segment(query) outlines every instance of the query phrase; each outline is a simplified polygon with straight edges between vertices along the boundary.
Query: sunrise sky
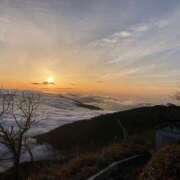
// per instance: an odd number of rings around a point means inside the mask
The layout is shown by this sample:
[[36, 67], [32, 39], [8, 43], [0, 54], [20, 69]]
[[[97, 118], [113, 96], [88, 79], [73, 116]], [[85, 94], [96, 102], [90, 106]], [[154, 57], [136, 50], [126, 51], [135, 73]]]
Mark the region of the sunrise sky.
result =
[[180, 0], [0, 0], [0, 82], [3, 87], [8, 88], [15, 88], [44, 90], [48, 91], [63, 92], [105, 94], [117, 96], [124, 96], [143, 98], [163, 98], [170, 95], [175, 92], [180, 83]]

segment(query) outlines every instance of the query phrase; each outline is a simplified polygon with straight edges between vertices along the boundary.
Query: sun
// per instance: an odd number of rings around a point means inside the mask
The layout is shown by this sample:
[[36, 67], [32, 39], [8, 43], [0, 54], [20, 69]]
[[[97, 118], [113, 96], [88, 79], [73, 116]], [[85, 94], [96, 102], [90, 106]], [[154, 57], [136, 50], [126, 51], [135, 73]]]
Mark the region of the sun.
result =
[[55, 83], [54, 78], [55, 77], [50, 76], [47, 78], [47, 82], [50, 84], [54, 84]]

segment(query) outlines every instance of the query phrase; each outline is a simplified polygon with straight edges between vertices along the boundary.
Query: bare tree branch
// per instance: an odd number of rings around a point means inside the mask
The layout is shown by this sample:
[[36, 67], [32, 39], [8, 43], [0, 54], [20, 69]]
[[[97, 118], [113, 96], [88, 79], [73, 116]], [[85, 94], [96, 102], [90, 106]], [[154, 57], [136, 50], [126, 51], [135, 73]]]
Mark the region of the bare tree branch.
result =
[[[27, 133], [33, 126], [37, 121], [36, 117], [36, 113], [38, 109], [40, 102], [40, 96], [32, 93], [27, 93], [23, 92], [21, 95], [17, 95], [13, 93], [7, 92], [6, 93], [1, 90], [0, 91], [0, 101], [1, 105], [0, 116], [0, 144], [4, 145], [8, 149], [12, 156], [12, 158], [16, 171], [16, 179], [18, 179], [19, 175], [19, 167], [21, 156], [24, 152], [28, 153], [32, 161], [33, 161], [33, 155], [31, 149], [29, 145], [28, 137], [26, 135]], [[7, 120], [4, 116], [11, 117], [14, 121], [14, 125], [7, 126], [3, 124], [5, 123], [3, 122]], [[0, 160], [10, 159], [8, 158], [0, 158]]]

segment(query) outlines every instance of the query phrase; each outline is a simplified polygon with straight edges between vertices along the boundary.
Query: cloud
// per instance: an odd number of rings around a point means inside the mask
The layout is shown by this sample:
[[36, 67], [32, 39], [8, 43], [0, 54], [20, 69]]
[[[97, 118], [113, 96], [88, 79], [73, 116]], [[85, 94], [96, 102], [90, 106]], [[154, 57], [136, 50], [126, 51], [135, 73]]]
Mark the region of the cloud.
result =
[[45, 81], [41, 83], [44, 85], [55, 85], [55, 82], [51, 82]]
[[31, 83], [34, 85], [40, 85], [42, 83], [33, 82], [35, 83]]
[[122, 31], [117, 33], [116, 33], [112, 36], [116, 37], [127, 38], [131, 36], [132, 35], [131, 32], [127, 31]]
[[[163, 18], [150, 19], [143, 22], [131, 24], [127, 26], [124, 30], [121, 28], [117, 29], [110, 34], [105, 35], [102, 38], [98, 39], [91, 44], [91, 50], [96, 53], [97, 58], [99, 61], [99, 65], [106, 69], [106, 73], [103, 72], [99, 77], [108, 84], [109, 83], [115, 83], [118, 81], [122, 83], [127, 84], [127, 86], [133, 87], [135, 82], [139, 83], [142, 86], [149, 84], [152, 82], [158, 85], [159, 89], [166, 87], [167, 91], [175, 86], [179, 80], [178, 68], [180, 67], [180, 63], [179, 59], [180, 53], [179, 54], [180, 42], [179, 43], [180, 32], [179, 34], [180, 25], [177, 23], [180, 16], [180, 14], [175, 13], [167, 18], [161, 17]], [[121, 33], [125, 31], [129, 33]], [[127, 38], [121, 37], [123, 36]]]
[[161, 20], [157, 22], [155, 22], [155, 25], [160, 28], [164, 28], [164, 27], [168, 26], [169, 23], [168, 20]]
[[44, 81], [42, 82], [34, 82], [31, 84], [36, 85], [55, 85], [55, 82], [52, 82]]
[[[75, 88], [69, 87], [61, 87], [63, 88], [60, 87], [58, 88], [53, 88], [53, 91], [68, 90], [71, 90]], [[49, 88], [43, 88], [41, 89], [49, 91]]]
[[[100, 40], [96, 41], [92, 46], [95, 44], [96, 50], [97, 51], [99, 50], [101, 56], [104, 56], [104, 64], [116, 64], [127, 65], [143, 59], [148, 58], [152, 56], [157, 56], [170, 51], [173, 51], [179, 47], [180, 43], [175, 38], [177, 33], [176, 29], [170, 28], [169, 24], [170, 24], [169, 20], [159, 19], [160, 20], [146, 22], [146, 23], [132, 25], [128, 27], [126, 31], [122, 31], [116, 32]], [[173, 31], [172, 30], [176, 32], [170, 35], [168, 31]]]
[[130, 38], [133, 34], [129, 31], [119, 31], [121, 32], [116, 32], [111, 35], [109, 35], [109, 36], [91, 43], [91, 46], [102, 46], [102, 47], [109, 44], [115, 44], [124, 39], [126, 39]]
[[128, 77], [134, 78], [139, 76], [143, 76], [144, 77], [145, 75], [145, 71], [146, 73], [152, 70], [157, 68], [159, 66], [155, 64], [150, 64], [152, 65], [140, 66], [136, 66], [138, 67], [131, 66], [127, 68], [125, 68], [119, 72], [110, 74], [107, 74], [103, 76], [103, 79], [110, 80], [123, 77], [127, 77], [130, 78]]
[[[105, 43], [111, 43], [109, 44], [113, 43], [116, 43], [117, 42], [117, 38], [116, 37], [114, 38], [104, 38], [102, 41]], [[96, 45], [98, 45], [97, 43]], [[102, 44], [103, 46], [103, 43]], [[99, 45], [100, 45], [100, 44], [99, 43]]]
[[148, 30], [149, 30], [149, 26], [146, 24], [142, 25], [141, 25], [133, 27], [132, 30], [135, 32], [144, 32]]
[[168, 20], [162, 19], [163, 20], [150, 21], [145, 23], [137, 24], [130, 26], [125, 30], [121, 31], [122, 30], [113, 33], [99, 40], [94, 41], [96, 42], [91, 43], [92, 46], [98, 47], [104, 47], [109, 45], [116, 44], [126, 41], [130, 41], [128, 40], [131, 39], [143, 36], [145, 32], [148, 32], [150, 34], [146, 36], [148, 36], [152, 34], [157, 31], [158, 31], [159, 28], [163, 28], [168, 26], [169, 22]]

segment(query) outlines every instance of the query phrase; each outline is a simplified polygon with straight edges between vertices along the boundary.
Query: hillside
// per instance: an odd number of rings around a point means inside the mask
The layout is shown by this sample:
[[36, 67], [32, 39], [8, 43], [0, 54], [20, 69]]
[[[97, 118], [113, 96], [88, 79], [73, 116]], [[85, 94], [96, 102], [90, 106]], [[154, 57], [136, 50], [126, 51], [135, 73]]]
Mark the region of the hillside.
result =
[[153, 131], [156, 126], [160, 123], [164, 122], [167, 120], [180, 120], [180, 107], [174, 106], [154, 106], [152, 107], [143, 107], [126, 111], [109, 114], [99, 116], [91, 119], [78, 121], [73, 123], [62, 126], [44, 134], [36, 136], [39, 143], [48, 143], [52, 145], [56, 148], [62, 150], [68, 150], [76, 148], [83, 148], [87, 149], [87, 147], [96, 147], [108, 144], [109, 143], [122, 140], [122, 130], [119, 125], [118, 121], [119, 119], [123, 126], [127, 131], [129, 136], [133, 138], [137, 136], [142, 136], [141, 138], [147, 139], [146, 135], [149, 133], [152, 135], [154, 134]]

